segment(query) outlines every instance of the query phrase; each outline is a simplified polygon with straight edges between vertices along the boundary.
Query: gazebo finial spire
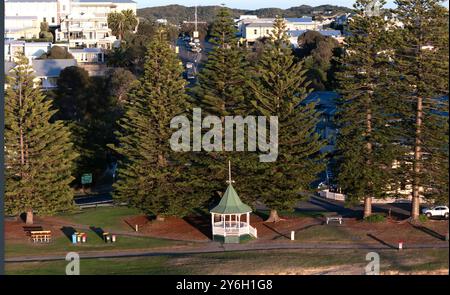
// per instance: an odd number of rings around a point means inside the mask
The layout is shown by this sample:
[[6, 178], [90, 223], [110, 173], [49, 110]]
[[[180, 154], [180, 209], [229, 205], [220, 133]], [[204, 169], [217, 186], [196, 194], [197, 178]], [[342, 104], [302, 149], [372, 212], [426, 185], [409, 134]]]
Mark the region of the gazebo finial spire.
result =
[[227, 182], [227, 183], [231, 185], [234, 181], [232, 181], [231, 174], [231, 162], [229, 159], [228, 163], [229, 161], [228, 165], [229, 163], [228, 167], [229, 165], [228, 169], [229, 168], [228, 174], [229, 178]]

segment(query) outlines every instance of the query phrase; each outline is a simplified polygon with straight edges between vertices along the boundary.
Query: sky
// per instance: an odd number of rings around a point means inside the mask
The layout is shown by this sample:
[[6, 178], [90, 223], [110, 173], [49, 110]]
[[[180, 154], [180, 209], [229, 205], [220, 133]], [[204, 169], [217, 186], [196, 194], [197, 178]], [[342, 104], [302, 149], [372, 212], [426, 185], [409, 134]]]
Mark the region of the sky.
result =
[[[186, 6], [203, 5], [219, 5], [224, 4], [230, 8], [249, 9], [249, 10], [253, 9], [271, 7], [283, 8], [284, 9], [295, 6], [305, 5], [316, 6], [325, 4], [329, 4], [343, 6], [352, 7], [354, 0], [133, 0], [138, 2], [138, 8], [167, 5], [170, 4], [178, 4]], [[387, 0], [388, 4], [387, 7], [393, 7], [394, 0]], [[448, 1], [446, 1], [446, 5], [448, 8]]]

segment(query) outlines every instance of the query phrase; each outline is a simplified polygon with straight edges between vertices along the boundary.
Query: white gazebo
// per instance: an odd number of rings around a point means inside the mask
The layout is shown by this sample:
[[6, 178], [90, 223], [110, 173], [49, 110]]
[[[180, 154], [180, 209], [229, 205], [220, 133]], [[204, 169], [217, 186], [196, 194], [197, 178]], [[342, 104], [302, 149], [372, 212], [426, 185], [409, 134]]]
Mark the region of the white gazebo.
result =
[[223, 237], [224, 243], [239, 243], [241, 236], [250, 235], [256, 238], [257, 236], [257, 230], [250, 225], [250, 214], [252, 210], [250, 207], [242, 202], [232, 185], [231, 176], [231, 170], [229, 170], [229, 183], [228, 187], [217, 206], [210, 210], [211, 214], [213, 240], [218, 237]]

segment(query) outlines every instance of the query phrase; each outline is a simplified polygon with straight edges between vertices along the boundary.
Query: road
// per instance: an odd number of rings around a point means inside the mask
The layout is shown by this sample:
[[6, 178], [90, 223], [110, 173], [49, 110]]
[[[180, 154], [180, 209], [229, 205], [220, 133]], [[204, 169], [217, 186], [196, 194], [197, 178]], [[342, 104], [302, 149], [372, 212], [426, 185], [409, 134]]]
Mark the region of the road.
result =
[[[207, 59], [207, 55], [213, 48], [212, 44], [204, 40], [201, 41], [202, 52], [198, 53], [191, 52], [187, 49], [186, 44], [180, 37], [176, 44], [179, 48], [179, 57], [185, 66], [188, 61], [195, 64], [197, 74], [200, 71]], [[196, 79], [189, 80], [191, 87], [195, 84]]]
[[98, 203], [112, 203], [112, 197], [111, 193], [103, 193], [99, 194], [95, 194], [85, 195], [81, 197], [76, 197], [74, 200], [75, 204], [79, 206], [84, 205], [86, 205]]
[[[346, 208], [344, 202], [326, 199], [316, 196], [311, 196], [309, 200], [305, 201], [301, 201], [297, 203], [295, 210], [301, 212], [317, 212], [326, 211], [336, 213], [346, 218], [350, 218], [355, 217], [360, 218], [363, 213], [363, 206], [361, 205]], [[373, 204], [373, 211], [379, 213], [389, 213], [390, 209], [393, 217], [400, 219], [405, 219], [409, 218], [411, 203], [389, 203], [387, 204]], [[87, 195], [75, 198], [75, 205], [86, 205], [98, 203], [112, 203], [112, 197], [111, 193], [108, 192], [104, 193]], [[258, 204], [255, 209], [267, 209], [264, 205]]]

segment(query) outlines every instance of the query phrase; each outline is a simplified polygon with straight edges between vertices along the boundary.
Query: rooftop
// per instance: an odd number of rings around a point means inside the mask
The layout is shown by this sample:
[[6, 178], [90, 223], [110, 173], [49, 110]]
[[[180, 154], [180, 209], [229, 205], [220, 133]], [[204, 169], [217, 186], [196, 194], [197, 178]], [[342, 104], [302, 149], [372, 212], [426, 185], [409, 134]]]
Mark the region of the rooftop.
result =
[[250, 207], [242, 202], [239, 197], [232, 185], [230, 184], [221, 199], [217, 206], [210, 210], [211, 213], [226, 214], [241, 214], [251, 212], [252, 210]]
[[5, 40], [5, 45], [11, 44], [15, 44], [29, 46], [47, 46], [51, 45], [51, 42], [27, 42], [23, 40]]
[[49, 77], [58, 77], [63, 69], [67, 67], [73, 66], [77, 66], [77, 61], [74, 59], [52, 59], [38, 60], [36, 59], [32, 61], [32, 65], [36, 76], [40, 77], [44, 76]]
[[5, 19], [18, 20], [28, 20], [26, 19], [36, 20], [38, 19], [37, 16], [5, 16]]
[[74, 49], [70, 49], [69, 52], [74, 53], [101, 53], [103, 51], [102, 48], [84, 48], [80, 49], [76, 48]]
[[273, 24], [271, 23], [251, 23], [246, 26], [248, 27], [273, 27]]
[[[41, 60], [33, 59], [32, 64], [33, 70], [35, 71], [34, 75], [37, 77], [58, 77], [63, 69], [70, 66], [77, 66], [77, 61], [74, 59], [49, 59]], [[5, 75], [8, 75], [10, 70], [15, 66], [15, 62], [5, 61], [4, 67]]]
[[286, 18], [286, 21], [289, 22], [313, 22], [312, 18], [310, 17], [302, 17], [300, 18]]

